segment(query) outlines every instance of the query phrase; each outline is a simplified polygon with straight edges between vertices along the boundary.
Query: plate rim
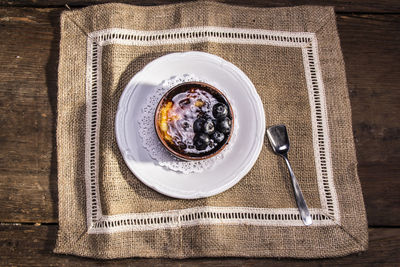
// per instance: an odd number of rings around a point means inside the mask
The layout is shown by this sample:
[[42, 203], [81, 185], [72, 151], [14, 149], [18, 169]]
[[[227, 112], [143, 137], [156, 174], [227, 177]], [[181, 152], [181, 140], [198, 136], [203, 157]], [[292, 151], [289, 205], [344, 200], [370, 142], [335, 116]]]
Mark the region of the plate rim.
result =
[[[251, 169], [254, 165], [260, 154], [264, 143], [265, 129], [265, 111], [260, 97], [254, 85], [245, 73], [234, 64], [216, 55], [205, 52], [197, 51], [188, 51], [184, 52], [175, 52], [166, 54], [153, 60], [146, 65], [138, 72], [134, 75], [125, 87], [120, 97], [115, 118], [115, 125], [114, 129], [118, 146], [125, 163], [134, 176], [147, 186], [160, 193], [167, 196], [180, 199], [195, 199], [213, 196], [223, 192], [229, 189], [239, 182]], [[129, 156], [126, 152], [127, 145], [123, 145], [128, 143], [121, 138], [126, 138], [124, 121], [130, 99], [138, 84], [143, 73], [154, 65], [162, 61], [172, 57], [178, 58], [188, 56], [207, 57], [213, 60], [217, 60], [223, 66], [228, 68], [237, 75], [245, 82], [248, 87], [247, 93], [252, 99], [257, 111], [260, 113], [261, 120], [256, 123], [261, 128], [259, 132], [256, 131], [254, 143], [256, 144], [250, 158], [248, 158], [246, 165], [233, 175], [234, 177], [225, 183], [212, 190], [203, 191], [201, 190], [179, 190], [154, 182], [149, 181], [141, 176], [141, 174], [131, 166]], [[121, 124], [124, 129], [118, 129]]]

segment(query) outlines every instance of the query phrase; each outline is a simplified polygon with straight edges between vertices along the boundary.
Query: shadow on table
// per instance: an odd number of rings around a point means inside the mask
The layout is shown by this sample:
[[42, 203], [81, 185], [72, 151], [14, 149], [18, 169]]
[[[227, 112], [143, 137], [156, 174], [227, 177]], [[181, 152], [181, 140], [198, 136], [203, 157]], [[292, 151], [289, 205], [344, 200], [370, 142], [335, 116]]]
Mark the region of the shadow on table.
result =
[[[52, 202], [52, 211], [53, 217], [58, 217], [58, 207], [57, 164], [57, 146], [56, 137], [57, 115], [57, 95], [58, 91], [57, 80], [58, 70], [59, 52], [60, 30], [60, 15], [63, 10], [57, 9], [48, 12], [48, 17], [52, 27], [52, 34], [53, 38], [51, 41], [51, 48], [50, 53], [46, 67], [46, 82], [48, 94], [48, 99], [50, 104], [52, 115], [52, 127], [51, 131], [52, 135], [52, 145], [51, 160], [49, 182], [50, 193]], [[53, 250], [55, 242], [54, 234], [49, 231], [48, 234], [46, 248]]]
[[[117, 85], [117, 89], [112, 98], [119, 101], [122, 93], [128, 84], [135, 74], [139, 72], [143, 67], [155, 59], [167, 54], [166, 52], [153, 52], [138, 57], [131, 61], [127, 67], [121, 75]], [[131, 188], [137, 192], [137, 194], [145, 198], [149, 199], [163, 200], [170, 198], [159, 193], [154, 191], [154, 194], [149, 194], [142, 190], [138, 188], [137, 182], [143, 183], [140, 181], [132, 181], [132, 176], [128, 175], [123, 171], [120, 173], [125, 177], [123, 177], [131, 187]], [[113, 152], [118, 162], [118, 166], [121, 168], [127, 167], [125, 162], [117, 145], [107, 148]], [[138, 161], [143, 162], [152, 162], [152, 160], [149, 161], [148, 156], [142, 156], [137, 159]], [[149, 94], [144, 89], [140, 91], [144, 94], [139, 96], [145, 100]], [[141, 86], [148, 89], [150, 91], [153, 89], [154, 85], [150, 85], [142, 84]], [[177, 51], [172, 51], [167, 53], [179, 52]], [[144, 102], [140, 103], [144, 105]]]

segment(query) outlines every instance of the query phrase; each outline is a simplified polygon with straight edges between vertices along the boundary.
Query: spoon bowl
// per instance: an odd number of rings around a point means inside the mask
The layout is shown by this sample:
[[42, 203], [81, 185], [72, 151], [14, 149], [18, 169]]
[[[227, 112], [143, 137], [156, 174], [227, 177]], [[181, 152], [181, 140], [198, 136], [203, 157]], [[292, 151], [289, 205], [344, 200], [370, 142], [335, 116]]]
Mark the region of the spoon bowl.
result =
[[276, 154], [287, 154], [289, 150], [290, 146], [287, 131], [285, 126], [283, 125], [278, 125], [270, 127], [269, 127], [267, 131], [267, 135], [273, 150]]

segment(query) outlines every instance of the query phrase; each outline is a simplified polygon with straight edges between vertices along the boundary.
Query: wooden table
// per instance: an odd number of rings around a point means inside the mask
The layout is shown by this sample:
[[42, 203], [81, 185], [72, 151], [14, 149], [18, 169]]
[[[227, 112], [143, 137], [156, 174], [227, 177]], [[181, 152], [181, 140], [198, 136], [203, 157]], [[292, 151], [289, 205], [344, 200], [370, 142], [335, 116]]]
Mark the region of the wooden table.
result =
[[[137, 265], [150, 264], [154, 266], [169, 264], [190, 265], [212, 265], [223, 266], [262, 265], [357, 264], [361, 265], [383, 263], [390, 265], [400, 264], [400, 119], [400, 2], [391, 0], [382, 1], [362, 0], [347, 1], [337, 0], [321, 1], [315, 0], [294, 2], [287, 0], [273, 1], [220, 1], [228, 3], [263, 7], [308, 4], [335, 5], [337, 13], [337, 22], [345, 61], [352, 108], [354, 134], [361, 181], [368, 215], [370, 243], [368, 252], [341, 258], [318, 260], [213, 258], [178, 260], [162, 259], [134, 259], [103, 261], [53, 254], [58, 225], [57, 212], [57, 165], [55, 149], [55, 124], [57, 100], [57, 74], [59, 38], [59, 15], [65, 8], [66, 1], [17, 0], [12, 2], [0, 0], [0, 145], [0, 265], [62, 265], [73, 264], [96, 265]], [[85, 2], [77, 0], [67, 1], [70, 8], [82, 7], [95, 2], [107, 2], [102, 0]], [[130, 2], [141, 5], [153, 5], [175, 1], [147, 0]]]

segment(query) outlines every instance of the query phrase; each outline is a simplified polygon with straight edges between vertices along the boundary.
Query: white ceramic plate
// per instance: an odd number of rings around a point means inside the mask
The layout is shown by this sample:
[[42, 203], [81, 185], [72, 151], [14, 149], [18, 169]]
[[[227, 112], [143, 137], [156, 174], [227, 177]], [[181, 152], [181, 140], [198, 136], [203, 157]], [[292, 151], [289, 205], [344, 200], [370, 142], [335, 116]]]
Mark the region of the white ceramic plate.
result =
[[[264, 141], [265, 127], [264, 109], [260, 98], [254, 86], [247, 76], [239, 68], [217, 56], [202, 52], [186, 52], [169, 54], [156, 59], [147, 65], [138, 73], [134, 76], [125, 89], [120, 100], [116, 117], [116, 136], [119, 147], [126, 163], [135, 176], [148, 186], [161, 193], [175, 198], [192, 199], [212, 196], [222, 192], [235, 185], [251, 169], [258, 157]], [[160, 166], [149, 156], [147, 151], [142, 145], [138, 130], [138, 119], [144, 101], [157, 85], [173, 76], [186, 74], [191, 73], [208, 81], [214, 81], [227, 95], [228, 99], [232, 99], [235, 104], [235, 118], [240, 126], [237, 133], [237, 140], [232, 145], [231, 151], [225, 155], [223, 160], [219, 161], [210, 169], [205, 170], [201, 173], [185, 174], [169, 170]]]

